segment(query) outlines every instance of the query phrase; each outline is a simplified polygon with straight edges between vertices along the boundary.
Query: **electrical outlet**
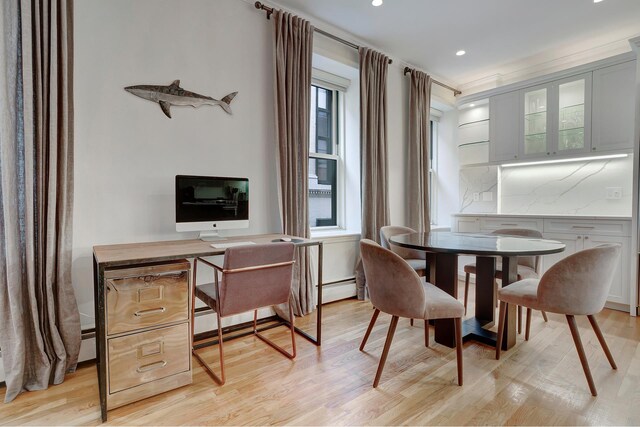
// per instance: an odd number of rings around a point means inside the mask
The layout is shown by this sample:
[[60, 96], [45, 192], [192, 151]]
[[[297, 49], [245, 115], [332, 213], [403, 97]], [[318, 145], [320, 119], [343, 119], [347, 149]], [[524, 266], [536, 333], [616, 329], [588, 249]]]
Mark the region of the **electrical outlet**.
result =
[[474, 192], [476, 193], [473, 193], [473, 201], [476, 202], [480, 200], [480, 194], [478, 192]]
[[622, 187], [607, 187], [606, 190], [606, 199], [610, 200], [614, 200], [621, 199], [622, 197]]
[[493, 193], [491, 192], [483, 192], [481, 193], [482, 197], [482, 201], [489, 202], [493, 200]]

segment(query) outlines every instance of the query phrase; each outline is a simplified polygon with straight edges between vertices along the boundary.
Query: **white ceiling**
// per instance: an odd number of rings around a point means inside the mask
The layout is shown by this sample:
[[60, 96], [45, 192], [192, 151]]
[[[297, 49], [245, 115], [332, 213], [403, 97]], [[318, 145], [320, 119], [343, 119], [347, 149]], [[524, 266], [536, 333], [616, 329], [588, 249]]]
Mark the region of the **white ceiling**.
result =
[[[613, 53], [619, 53], [620, 47], [629, 38], [640, 34], [640, 0], [605, 0], [594, 5], [593, 0], [385, 0], [381, 7], [373, 7], [370, 0], [275, 0], [284, 7], [329, 23], [354, 35], [372, 46], [455, 84], [464, 84], [494, 75], [509, 73], [573, 54], [596, 48], [605, 53], [610, 48]], [[461, 48], [467, 51], [466, 55], [458, 57], [454, 53]], [[623, 49], [630, 49], [627, 43]]]

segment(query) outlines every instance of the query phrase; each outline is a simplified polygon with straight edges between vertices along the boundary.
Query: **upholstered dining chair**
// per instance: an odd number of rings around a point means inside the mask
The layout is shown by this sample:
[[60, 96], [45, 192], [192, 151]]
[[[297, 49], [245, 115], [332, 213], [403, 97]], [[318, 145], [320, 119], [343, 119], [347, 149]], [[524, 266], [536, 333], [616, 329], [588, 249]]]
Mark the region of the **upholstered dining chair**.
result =
[[617, 369], [614, 359], [608, 347], [594, 315], [600, 312], [603, 308], [612, 283], [614, 273], [620, 258], [621, 249], [619, 245], [605, 244], [573, 254], [555, 264], [539, 279], [524, 279], [498, 290], [500, 306], [497, 343], [496, 348], [496, 359], [500, 359], [505, 319], [508, 305], [513, 304], [527, 308], [527, 321], [525, 339], [529, 339], [531, 310], [535, 309], [565, 315], [592, 395], [597, 397], [597, 391], [591, 373], [575, 319], [576, 315], [586, 315], [599, 341], [612, 368]]
[[427, 252], [403, 248], [396, 245], [392, 245], [389, 240], [393, 236], [405, 234], [416, 233], [416, 230], [408, 227], [400, 226], [384, 226], [380, 228], [380, 236], [381, 246], [392, 251], [401, 257], [421, 276], [425, 276], [428, 263]]
[[[424, 319], [426, 325], [430, 319], [454, 319], [456, 345], [458, 380], [459, 385], [463, 385], [462, 332], [461, 320], [464, 313], [464, 308], [462, 304], [450, 295], [418, 276], [414, 269], [397, 254], [380, 246], [371, 240], [363, 239], [360, 243], [361, 254], [371, 301], [375, 309], [375, 313], [369, 325], [361, 346], [362, 350], [379, 312], [389, 313], [392, 318], [375, 378], [373, 384], [374, 388], [378, 386], [390, 348], [399, 317]], [[428, 347], [428, 328], [425, 327], [425, 341]]]
[[[540, 256], [524, 256], [517, 259], [517, 280], [532, 278], [539, 278], [540, 268]], [[490, 233], [496, 235], [503, 235], [536, 238], [543, 238], [542, 233], [536, 230], [526, 229], [499, 229]], [[468, 299], [470, 276], [472, 274], [476, 275], [476, 263], [472, 263], [464, 266], [465, 277], [464, 300], [465, 314], [466, 314]], [[496, 279], [502, 279], [502, 264], [498, 261], [496, 265]], [[521, 310], [519, 307], [518, 316], [518, 332], [521, 333], [522, 325], [521, 314]], [[546, 313], [542, 310], [542, 315], [546, 323], [548, 320]]]
[[[216, 313], [219, 346], [220, 372], [219, 378], [193, 347], [192, 353], [218, 384], [223, 385], [225, 381], [222, 318], [254, 310], [253, 333], [257, 337], [290, 359], [296, 358], [296, 350], [293, 309], [289, 304], [289, 327], [291, 335], [292, 351], [288, 352], [257, 332], [257, 309], [278, 304], [289, 303], [294, 260], [294, 244], [289, 242], [249, 245], [226, 248], [222, 267], [202, 258], [196, 258], [193, 271], [193, 283], [196, 284], [197, 267], [199, 262], [214, 268], [214, 282], [196, 286], [192, 298], [192, 339], [194, 332], [194, 320], [195, 298], [199, 298]], [[221, 279], [217, 277], [221, 272]]]

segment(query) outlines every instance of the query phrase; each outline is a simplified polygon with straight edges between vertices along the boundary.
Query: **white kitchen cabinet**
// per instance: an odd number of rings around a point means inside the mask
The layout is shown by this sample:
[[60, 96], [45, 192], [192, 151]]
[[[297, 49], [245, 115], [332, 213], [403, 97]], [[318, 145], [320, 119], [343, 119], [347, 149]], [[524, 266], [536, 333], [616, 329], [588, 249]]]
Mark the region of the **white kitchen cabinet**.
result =
[[602, 152], [614, 150], [632, 149], [634, 145], [635, 100], [636, 68], [636, 60], [615, 65], [593, 71], [593, 107], [592, 136], [592, 152]]
[[489, 118], [489, 158], [490, 162], [494, 162], [513, 161], [518, 159], [518, 144], [520, 132], [520, 123], [518, 115], [520, 102], [520, 93], [516, 91], [490, 97]]
[[597, 219], [598, 220], [588, 220], [556, 218], [546, 218], [544, 222], [544, 238], [561, 241], [567, 246], [564, 252], [543, 257], [542, 272], [546, 271], [559, 260], [584, 249], [592, 248], [601, 244], [611, 243], [620, 244], [622, 248], [621, 257], [614, 276], [610, 292], [607, 301], [615, 304], [630, 305], [630, 271], [629, 267], [631, 256], [630, 244], [631, 226], [630, 221]]
[[590, 151], [591, 147], [591, 101], [592, 73], [587, 73], [555, 81], [547, 84], [524, 89], [520, 91], [520, 112], [521, 128], [519, 138], [519, 158], [536, 159], [541, 159], [580, 154]]
[[[579, 251], [597, 246], [601, 244], [612, 243], [620, 244], [622, 248], [620, 261], [616, 268], [610, 292], [607, 298], [607, 306], [616, 309], [627, 310], [630, 303], [630, 295], [631, 277], [630, 262], [632, 254], [630, 238], [631, 234], [631, 221], [622, 219], [567, 217], [533, 216], [505, 216], [498, 214], [494, 215], [453, 215], [453, 231], [462, 232], [489, 233], [502, 228], [519, 228], [534, 229], [542, 232], [545, 239], [555, 240], [563, 243], [567, 246], [564, 251], [556, 254], [544, 255], [541, 259], [541, 269], [543, 273], [560, 260]], [[461, 271], [464, 263], [473, 262], [471, 258], [461, 258], [459, 262], [460, 274], [465, 274]]]

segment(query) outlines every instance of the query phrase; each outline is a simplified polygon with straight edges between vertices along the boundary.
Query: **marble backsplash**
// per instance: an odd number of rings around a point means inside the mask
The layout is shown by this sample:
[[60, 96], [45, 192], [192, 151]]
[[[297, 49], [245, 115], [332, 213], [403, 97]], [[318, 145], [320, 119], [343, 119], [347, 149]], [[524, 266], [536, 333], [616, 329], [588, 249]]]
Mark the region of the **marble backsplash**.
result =
[[[506, 168], [490, 167], [464, 168], [460, 172], [460, 213], [490, 213], [513, 214], [558, 215], [631, 216], [632, 197], [633, 155], [627, 157], [576, 162], [523, 166]], [[493, 192], [492, 201], [482, 200], [489, 198], [486, 192]], [[621, 198], [612, 198], [619, 194]]]

